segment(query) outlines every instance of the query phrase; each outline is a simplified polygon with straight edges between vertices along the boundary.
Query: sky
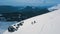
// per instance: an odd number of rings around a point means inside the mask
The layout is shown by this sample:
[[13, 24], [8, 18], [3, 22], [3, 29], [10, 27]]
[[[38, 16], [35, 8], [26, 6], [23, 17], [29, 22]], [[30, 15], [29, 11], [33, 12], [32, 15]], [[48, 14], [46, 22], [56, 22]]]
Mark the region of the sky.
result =
[[60, 3], [60, 0], [0, 0], [0, 5], [8, 5], [19, 6], [24, 6], [28, 5], [33, 6], [37, 6], [49, 4], [56, 4]]

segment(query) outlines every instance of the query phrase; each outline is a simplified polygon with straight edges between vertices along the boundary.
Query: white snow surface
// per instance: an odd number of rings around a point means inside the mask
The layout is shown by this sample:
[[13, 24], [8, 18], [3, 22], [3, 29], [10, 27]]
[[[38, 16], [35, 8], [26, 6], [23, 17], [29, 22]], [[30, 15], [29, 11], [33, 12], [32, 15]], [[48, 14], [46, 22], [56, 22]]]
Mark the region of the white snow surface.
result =
[[[19, 27], [19, 29], [17, 31], [13, 32], [8, 32], [8, 30], [7, 30], [2, 34], [60, 34], [60, 9], [58, 10], [56, 10], [52, 12], [45, 14], [36, 16], [22, 21], [24, 21], [24, 22], [23, 26]], [[36, 23], [32, 24], [30, 24], [34, 21], [36, 21]]]

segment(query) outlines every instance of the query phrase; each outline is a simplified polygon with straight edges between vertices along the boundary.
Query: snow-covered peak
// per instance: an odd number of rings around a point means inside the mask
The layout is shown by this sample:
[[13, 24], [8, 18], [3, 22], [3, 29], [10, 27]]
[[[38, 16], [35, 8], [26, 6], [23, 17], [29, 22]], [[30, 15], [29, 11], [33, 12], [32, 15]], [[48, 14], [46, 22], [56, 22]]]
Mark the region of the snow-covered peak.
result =
[[[19, 28], [17, 31], [13, 32], [9, 32], [8, 29], [2, 34], [60, 34], [60, 9], [58, 10], [56, 10], [52, 12], [42, 15], [39, 15], [28, 19], [24, 20], [24, 24], [20, 27]], [[33, 22], [36, 21], [36, 23]], [[20, 22], [19, 21], [19, 23], [20, 23]], [[33, 24], [32, 25], [32, 23], [33, 23]]]
[[54, 11], [60, 9], [60, 4], [58, 4], [49, 8], [47, 9], [50, 11]]

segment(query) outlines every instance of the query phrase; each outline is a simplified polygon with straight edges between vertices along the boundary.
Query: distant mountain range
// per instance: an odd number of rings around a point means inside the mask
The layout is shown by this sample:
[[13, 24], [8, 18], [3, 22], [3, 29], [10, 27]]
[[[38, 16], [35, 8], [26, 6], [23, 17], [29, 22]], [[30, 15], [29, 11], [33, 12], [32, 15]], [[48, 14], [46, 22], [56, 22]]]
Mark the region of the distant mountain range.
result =
[[7, 13], [11, 12], [15, 12], [19, 9], [17, 7], [9, 6], [0, 6], [0, 13]]
[[51, 12], [45, 7], [39, 7], [29, 6], [23, 7], [19, 6], [21, 7], [9, 6], [0, 6], [0, 13], [3, 13], [1, 14], [5, 13], [9, 14], [8, 13], [12, 14], [11, 13], [13, 14], [16, 13], [20, 13], [21, 14], [23, 19], [29, 18], [35, 16], [47, 13], [47, 12]]
[[[41, 7], [37, 7], [25, 6], [27, 7], [19, 6], [20, 7], [12, 6], [8, 6], [2, 5], [4, 6], [0, 6], [0, 13], [7, 13], [16, 12], [25, 11], [23, 12], [30, 11], [33, 9], [38, 10], [36, 9], [41, 9]], [[44, 8], [45, 8], [45, 7], [44, 6]], [[22, 11], [22, 9], [23, 9], [23, 10]]]

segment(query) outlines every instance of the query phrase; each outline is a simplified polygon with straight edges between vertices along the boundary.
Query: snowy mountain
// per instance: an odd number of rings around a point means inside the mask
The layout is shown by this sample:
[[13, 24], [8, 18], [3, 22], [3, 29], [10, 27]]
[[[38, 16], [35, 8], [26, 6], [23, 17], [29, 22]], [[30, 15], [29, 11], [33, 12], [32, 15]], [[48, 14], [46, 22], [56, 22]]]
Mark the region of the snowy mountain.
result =
[[49, 8], [47, 9], [50, 11], [52, 11], [60, 9], [60, 4], [58, 4]]
[[[59, 9], [57, 10], [56, 10], [52, 12], [45, 14], [36, 16], [22, 21], [24, 21], [24, 22], [22, 26], [20, 26], [18, 30], [14, 32], [9, 32], [8, 29], [2, 34], [60, 34], [60, 9]], [[35, 20], [35, 24], [34, 22]]]

